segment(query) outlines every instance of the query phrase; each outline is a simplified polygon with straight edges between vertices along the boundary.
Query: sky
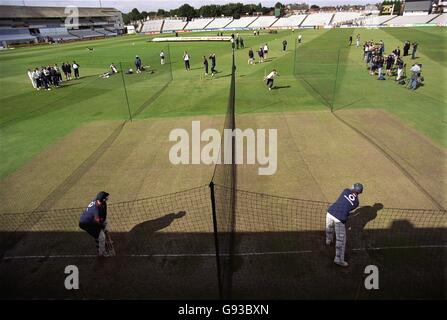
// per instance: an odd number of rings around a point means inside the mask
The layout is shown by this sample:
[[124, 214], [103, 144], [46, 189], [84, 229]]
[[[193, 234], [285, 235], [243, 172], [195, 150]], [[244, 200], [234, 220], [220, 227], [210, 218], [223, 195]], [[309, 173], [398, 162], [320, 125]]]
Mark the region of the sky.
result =
[[[177, 8], [186, 2], [196, 8], [208, 4], [226, 4], [232, 2], [240, 2], [246, 4], [257, 4], [261, 2], [263, 6], [269, 7], [274, 5], [279, 0], [145, 0], [74, 0], [0, 0], [0, 5], [17, 5], [38, 6], [65, 6], [72, 5], [82, 7], [99, 7], [100, 3], [104, 7], [113, 7], [122, 11], [123, 12], [128, 12], [136, 7], [140, 11], [153, 11], [159, 9], [163, 9], [167, 10]], [[358, 4], [376, 3], [376, 0], [292, 0], [280, 0], [280, 2], [284, 4], [293, 3], [300, 3], [305, 2], [309, 4], [324, 5]]]

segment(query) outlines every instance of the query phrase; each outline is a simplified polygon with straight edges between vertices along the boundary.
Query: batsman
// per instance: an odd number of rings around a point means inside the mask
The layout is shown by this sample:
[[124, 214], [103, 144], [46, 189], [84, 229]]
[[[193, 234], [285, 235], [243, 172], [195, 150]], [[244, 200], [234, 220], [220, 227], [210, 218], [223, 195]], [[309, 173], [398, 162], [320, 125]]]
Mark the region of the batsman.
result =
[[89, 204], [81, 215], [79, 225], [80, 228], [85, 231], [95, 239], [98, 256], [108, 257], [113, 255], [113, 248], [111, 251], [111, 241], [107, 241], [108, 239], [107, 216], [107, 202], [109, 194], [104, 191], [100, 191], [96, 196]]
[[343, 267], [347, 267], [348, 263], [344, 260], [346, 241], [346, 229], [345, 225], [348, 219], [350, 212], [359, 206], [359, 196], [363, 191], [363, 185], [360, 183], [355, 183], [351, 189], [344, 189], [336, 201], [328, 208], [326, 218], [326, 245], [330, 245], [332, 243], [335, 230], [335, 237], [336, 239], [334, 263]]

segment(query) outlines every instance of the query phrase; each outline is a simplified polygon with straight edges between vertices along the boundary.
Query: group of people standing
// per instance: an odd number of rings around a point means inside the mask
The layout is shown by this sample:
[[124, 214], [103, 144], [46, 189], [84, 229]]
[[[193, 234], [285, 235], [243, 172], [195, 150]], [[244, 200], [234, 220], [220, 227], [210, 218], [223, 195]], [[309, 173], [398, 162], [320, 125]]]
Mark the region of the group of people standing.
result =
[[[269, 49], [267, 42], [266, 44], [262, 46], [262, 44], [259, 48], [257, 52], [259, 59], [259, 63], [263, 63], [264, 61], [268, 59]], [[248, 54], [249, 59], [248, 60], [248, 64], [253, 65], [255, 64], [255, 56], [254, 52], [252, 48], [250, 48]]]
[[363, 57], [364, 61], [367, 65], [369, 71], [371, 75], [379, 74], [377, 80], [385, 80], [385, 76], [392, 77], [396, 76], [396, 81], [402, 80], [405, 66], [405, 64], [401, 56], [401, 51], [399, 47], [395, 49], [389, 54], [385, 56], [385, 44], [381, 39], [377, 44], [373, 41], [369, 41], [365, 42], [363, 49], [364, 54]]
[[65, 81], [68, 81], [72, 79], [72, 68], [73, 70], [75, 79], [79, 79], [79, 64], [74, 61], [72, 65], [68, 62], [64, 62], [60, 69], [57, 64], [53, 65], [54, 66], [48, 65], [47, 67], [35, 68], [34, 70], [28, 69], [27, 74], [29, 78], [34, 89], [38, 90], [42, 89], [50, 91], [52, 87], [58, 88], [63, 81], [62, 74], [63, 72], [65, 76]]
[[[364, 45], [364, 53], [363, 58], [371, 75], [379, 74], [377, 80], [385, 80], [385, 76], [392, 77], [396, 77], [395, 80], [404, 85], [406, 76], [405, 72], [406, 66], [401, 54], [401, 50], [399, 46], [386, 56], [385, 51], [385, 44], [381, 39], [378, 43], [374, 43], [374, 41], [367, 41]], [[411, 89], [416, 90], [418, 86], [422, 83], [423, 79], [421, 75], [421, 64], [413, 64], [410, 70], [411, 74], [408, 84], [408, 88]], [[408, 56], [411, 46], [409, 41], [405, 41], [403, 48], [403, 56]], [[416, 54], [418, 43], [414, 42], [413, 45], [412, 59], [416, 59]]]

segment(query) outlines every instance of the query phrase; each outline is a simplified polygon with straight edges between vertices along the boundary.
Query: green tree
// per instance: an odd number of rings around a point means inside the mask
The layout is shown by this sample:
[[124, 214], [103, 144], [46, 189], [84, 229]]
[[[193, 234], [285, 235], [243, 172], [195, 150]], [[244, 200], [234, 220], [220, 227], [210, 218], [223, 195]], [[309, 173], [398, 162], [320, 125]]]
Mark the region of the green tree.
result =
[[196, 17], [197, 15], [196, 10], [191, 6], [187, 4], [184, 4], [178, 8], [178, 16], [185, 17], [189, 20]]
[[157, 16], [162, 17], [166, 17], [167, 12], [166, 11], [162, 9], [158, 9], [157, 14]]

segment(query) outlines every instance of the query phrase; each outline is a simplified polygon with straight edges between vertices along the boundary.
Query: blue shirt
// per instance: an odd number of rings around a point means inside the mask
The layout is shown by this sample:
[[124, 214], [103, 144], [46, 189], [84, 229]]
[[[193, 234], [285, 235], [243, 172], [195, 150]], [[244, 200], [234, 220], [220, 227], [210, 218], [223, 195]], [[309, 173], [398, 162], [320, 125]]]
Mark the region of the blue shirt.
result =
[[96, 200], [92, 200], [82, 214], [81, 213], [80, 222], [82, 224], [102, 224], [106, 219], [106, 206], [101, 206], [97, 207]]
[[350, 212], [358, 207], [359, 203], [358, 194], [353, 191], [349, 189], [345, 189], [340, 195], [334, 204], [333, 204], [328, 208], [328, 212], [342, 223], [346, 223]]

